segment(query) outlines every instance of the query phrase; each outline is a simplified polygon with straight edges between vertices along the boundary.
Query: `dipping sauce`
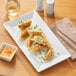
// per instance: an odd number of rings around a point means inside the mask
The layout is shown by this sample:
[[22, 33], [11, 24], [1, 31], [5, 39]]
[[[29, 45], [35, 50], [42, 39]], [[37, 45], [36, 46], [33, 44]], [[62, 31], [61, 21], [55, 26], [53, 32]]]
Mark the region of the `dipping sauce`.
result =
[[16, 50], [8, 46], [5, 46], [1, 49], [0, 54], [0, 55], [4, 56], [8, 58], [10, 58], [14, 52]]

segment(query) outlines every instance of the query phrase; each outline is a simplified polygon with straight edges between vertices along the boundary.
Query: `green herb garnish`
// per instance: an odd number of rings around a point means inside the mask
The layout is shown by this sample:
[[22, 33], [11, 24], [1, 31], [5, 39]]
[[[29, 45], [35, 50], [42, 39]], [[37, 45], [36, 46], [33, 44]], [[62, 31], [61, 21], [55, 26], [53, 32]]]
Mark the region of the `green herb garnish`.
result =
[[54, 58], [59, 57], [56, 55], [54, 55]]
[[36, 26], [31, 26], [30, 29], [31, 30], [37, 29], [38, 25], [34, 25]]
[[39, 60], [43, 60], [43, 56], [39, 57], [41, 59]]
[[43, 59], [43, 56], [40, 57]]
[[29, 34], [28, 36], [27, 34], [26, 39], [29, 38]]
[[19, 20], [19, 24], [23, 24], [25, 22], [21, 20], [20, 22]]
[[48, 51], [49, 50], [43, 50], [44, 54], [44, 57]]
[[28, 28], [26, 28], [20, 31], [24, 31]]
[[46, 53], [49, 51], [47, 50], [42, 50]]
[[43, 63], [42, 60], [41, 63]]
[[41, 54], [41, 50], [39, 50], [39, 54]]
[[1, 48], [0, 51], [1, 53]]
[[41, 30], [43, 29], [38, 29]]
[[37, 38], [37, 41], [39, 41], [39, 38]]
[[57, 53], [57, 55], [60, 55], [60, 53]]
[[30, 30], [32, 30], [32, 26], [30, 26]]
[[56, 53], [56, 55], [54, 55], [55, 58], [59, 56], [60, 54], [61, 53]]
[[42, 56], [38, 58], [41, 60], [43, 60], [43, 56]]
[[37, 54], [33, 54], [36, 56], [37, 56]]
[[35, 29], [39, 26], [37, 25], [32, 28]]

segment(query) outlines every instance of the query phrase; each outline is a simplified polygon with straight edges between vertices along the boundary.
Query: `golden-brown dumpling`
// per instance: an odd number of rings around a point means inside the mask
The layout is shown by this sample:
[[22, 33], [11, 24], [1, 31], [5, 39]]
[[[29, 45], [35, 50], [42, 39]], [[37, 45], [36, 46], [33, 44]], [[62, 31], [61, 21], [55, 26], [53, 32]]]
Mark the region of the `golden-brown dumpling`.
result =
[[32, 34], [27, 40], [27, 47], [31, 47], [32, 43], [32, 39], [31, 41], [32, 36]]
[[25, 28], [30, 26], [32, 22], [33, 21], [28, 21], [20, 25], [19, 26], [19, 27], [21, 30], [25, 29]]
[[43, 46], [39, 45], [40, 44], [36, 44], [34, 45], [30, 48], [32, 51], [36, 51], [41, 50]]
[[28, 34], [27, 30], [23, 31], [23, 33], [19, 36], [23, 39], [25, 39]]
[[31, 29], [29, 27], [25, 30], [24, 30], [20, 36], [23, 40], [24, 38], [25, 40], [26, 36], [30, 35], [28, 34], [28, 30]]
[[50, 48], [43, 59], [45, 61], [47, 61], [53, 58], [54, 54], [53, 50]]
[[40, 30], [28, 30], [28, 33], [31, 35], [39, 35], [43, 32]]
[[32, 41], [39, 44], [46, 45], [46, 44], [42, 37], [40, 36], [33, 36], [35, 37], [31, 38]]

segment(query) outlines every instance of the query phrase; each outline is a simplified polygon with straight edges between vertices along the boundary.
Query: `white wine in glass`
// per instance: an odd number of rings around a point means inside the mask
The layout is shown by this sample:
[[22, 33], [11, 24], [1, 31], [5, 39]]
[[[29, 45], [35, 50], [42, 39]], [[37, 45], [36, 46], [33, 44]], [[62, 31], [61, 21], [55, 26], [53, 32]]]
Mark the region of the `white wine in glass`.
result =
[[15, 18], [18, 17], [20, 9], [20, 5], [19, 0], [6, 0], [6, 8], [8, 15], [8, 17], [10, 20]]

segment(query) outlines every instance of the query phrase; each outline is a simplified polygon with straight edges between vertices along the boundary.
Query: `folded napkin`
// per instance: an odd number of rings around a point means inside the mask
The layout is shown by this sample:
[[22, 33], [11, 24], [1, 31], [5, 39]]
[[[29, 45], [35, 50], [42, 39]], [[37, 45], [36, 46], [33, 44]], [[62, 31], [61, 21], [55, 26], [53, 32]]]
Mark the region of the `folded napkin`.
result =
[[67, 50], [68, 50], [71, 55], [71, 59], [74, 60], [76, 59], [76, 28], [72, 23], [70, 19], [66, 18], [62, 19], [64, 20], [60, 20], [60, 21], [50, 25], [49, 28], [50, 26], [50, 28], [54, 33], [57, 37], [62, 43]]

